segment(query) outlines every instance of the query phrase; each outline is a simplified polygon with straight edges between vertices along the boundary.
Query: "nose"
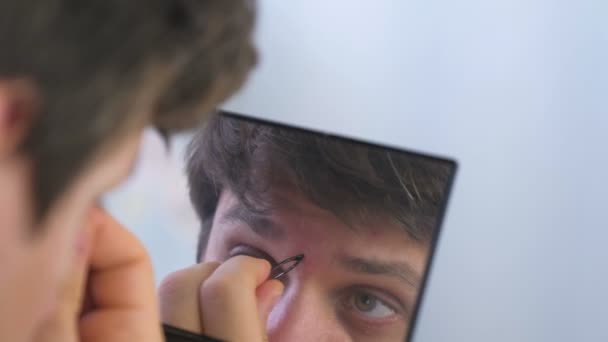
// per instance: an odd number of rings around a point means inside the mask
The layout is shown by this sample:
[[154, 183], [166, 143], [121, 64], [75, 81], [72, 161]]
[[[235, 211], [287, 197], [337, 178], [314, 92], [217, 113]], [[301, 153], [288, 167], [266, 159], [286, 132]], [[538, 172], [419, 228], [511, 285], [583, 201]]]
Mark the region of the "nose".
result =
[[290, 342], [294, 341], [303, 342], [321, 342], [350, 341], [349, 336], [336, 318], [335, 311], [331, 303], [327, 298], [320, 290], [313, 287], [306, 287], [308, 288], [288, 286], [282, 296], [271, 311], [267, 323], [267, 331], [270, 342]]

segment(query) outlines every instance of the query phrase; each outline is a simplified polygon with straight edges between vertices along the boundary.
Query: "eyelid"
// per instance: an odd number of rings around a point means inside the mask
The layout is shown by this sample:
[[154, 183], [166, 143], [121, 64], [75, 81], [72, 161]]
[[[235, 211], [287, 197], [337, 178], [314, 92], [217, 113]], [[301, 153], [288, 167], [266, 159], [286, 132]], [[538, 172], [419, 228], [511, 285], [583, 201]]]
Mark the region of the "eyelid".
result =
[[[248, 245], [240, 244], [232, 248], [231, 252], [229, 253], [229, 257], [233, 257], [239, 255], [245, 255], [256, 258], [267, 260], [270, 264], [272, 269], [273, 269], [279, 265], [275, 259], [267, 253], [257, 248]], [[237, 249], [237, 253], [233, 252]]]
[[348, 295], [351, 296], [354, 294], [363, 292], [369, 294], [373, 296], [385, 305], [392, 309], [396, 313], [405, 316], [409, 314], [408, 306], [400, 299], [384, 290], [368, 286], [360, 286], [356, 285], [350, 287], [348, 291]]
[[[268, 280], [273, 279], [283, 281], [279, 278], [281, 278], [294, 269], [302, 262], [304, 258], [304, 254], [298, 254], [294, 256], [290, 257], [278, 262], [272, 257], [267, 253], [257, 248], [247, 245], [240, 244], [233, 248], [229, 254], [229, 258], [238, 255], [247, 255], [255, 258], [260, 257], [268, 261], [271, 265], [270, 275], [268, 276]], [[247, 250], [239, 253], [234, 253], [234, 250], [239, 248]], [[247, 253], [252, 252], [254, 253]]]
[[370, 331], [381, 332], [387, 327], [399, 324], [400, 321], [407, 325], [409, 317], [400, 310], [386, 301], [383, 296], [381, 297], [372, 292], [365, 290], [359, 289], [358, 292], [365, 291], [379, 301], [381, 305], [384, 305], [393, 311], [393, 313], [385, 317], [375, 318], [367, 316], [357, 309], [352, 301], [353, 296], [357, 294], [356, 292], [349, 292], [345, 299], [341, 299], [344, 312], [340, 314], [348, 325], [357, 330], [369, 335]]

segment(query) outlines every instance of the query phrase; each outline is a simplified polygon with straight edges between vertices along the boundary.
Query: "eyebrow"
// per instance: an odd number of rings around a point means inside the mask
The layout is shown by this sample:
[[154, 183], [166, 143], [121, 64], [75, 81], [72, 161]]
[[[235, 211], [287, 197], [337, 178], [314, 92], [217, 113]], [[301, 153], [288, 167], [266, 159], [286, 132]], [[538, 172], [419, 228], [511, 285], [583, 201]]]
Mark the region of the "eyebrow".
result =
[[[421, 277], [409, 264], [400, 262], [386, 262], [372, 259], [343, 255], [337, 255], [336, 258], [341, 266], [351, 272], [372, 275], [378, 275], [392, 277], [418, 290], [421, 281]], [[284, 228], [272, 220], [266, 215], [254, 212], [250, 210], [242, 204], [238, 204], [231, 208], [220, 218], [220, 222], [232, 222], [236, 221], [244, 223], [255, 233], [261, 237], [269, 240], [280, 241], [286, 239], [286, 233]]]
[[284, 240], [286, 234], [284, 229], [266, 215], [252, 211], [241, 204], [238, 204], [231, 208], [221, 217], [220, 222], [232, 222], [236, 221], [244, 223], [255, 233], [261, 237], [266, 239], [275, 241]]
[[412, 287], [418, 290], [421, 279], [420, 275], [407, 263], [393, 262], [386, 262], [370, 259], [366, 259], [358, 257], [346, 256], [337, 256], [338, 261], [343, 267], [352, 272], [373, 275], [382, 275], [396, 278]]

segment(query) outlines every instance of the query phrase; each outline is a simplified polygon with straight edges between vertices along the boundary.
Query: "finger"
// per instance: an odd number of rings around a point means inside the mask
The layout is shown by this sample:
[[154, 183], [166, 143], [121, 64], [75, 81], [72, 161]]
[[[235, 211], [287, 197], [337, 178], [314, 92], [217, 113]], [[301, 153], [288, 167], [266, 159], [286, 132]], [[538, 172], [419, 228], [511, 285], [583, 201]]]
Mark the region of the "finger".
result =
[[270, 280], [265, 282], [256, 289], [256, 296], [258, 300], [258, 310], [260, 321], [261, 326], [265, 331], [266, 324], [268, 317], [274, 306], [283, 293], [284, 289], [284, 286], [282, 282], [278, 280]]
[[203, 319], [201, 316], [198, 293], [202, 283], [217, 269], [220, 263], [216, 262], [202, 263], [170, 274], [162, 281], [159, 287], [160, 309], [162, 322], [191, 332], [201, 334], [202, 332], [202, 327], [201, 323]]
[[51, 342], [68, 341], [77, 341], [78, 338], [77, 325], [78, 316], [82, 307], [86, 281], [88, 265], [87, 259], [91, 241], [90, 242], [93, 222], [90, 218], [78, 239], [74, 251], [74, 260], [67, 276], [58, 294], [58, 303], [54, 313], [50, 318], [41, 328], [38, 333], [37, 341]]
[[201, 312], [204, 318], [203, 323], [203, 330], [206, 335], [224, 340], [237, 342], [244, 341], [263, 341], [265, 334], [265, 329], [261, 326], [256, 295], [256, 290], [269, 276], [271, 267], [268, 261], [247, 256], [236, 256], [223, 263], [203, 284], [200, 291]]
[[98, 221], [95, 227], [94, 235], [90, 258], [89, 294], [94, 308], [83, 315], [80, 324], [81, 339], [88, 342], [107, 341], [162, 341], [162, 333], [152, 265], [146, 250], [133, 234], [125, 229], [102, 209], [97, 208], [93, 211]]

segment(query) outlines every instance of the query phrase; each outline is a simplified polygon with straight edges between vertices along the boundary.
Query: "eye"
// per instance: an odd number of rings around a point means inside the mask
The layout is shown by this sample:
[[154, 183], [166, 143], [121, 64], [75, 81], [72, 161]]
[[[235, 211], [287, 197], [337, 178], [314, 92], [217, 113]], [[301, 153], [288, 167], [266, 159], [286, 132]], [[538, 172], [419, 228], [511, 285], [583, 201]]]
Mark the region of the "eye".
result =
[[368, 318], [375, 319], [384, 319], [396, 314], [396, 311], [383, 301], [369, 292], [359, 291], [350, 296], [351, 305], [350, 306], [353, 310], [357, 311]]
[[399, 322], [404, 322], [407, 315], [406, 307], [401, 299], [384, 290], [365, 287], [357, 286], [346, 290], [343, 294], [341, 300], [342, 311], [341, 315], [351, 326], [365, 330], [372, 328], [385, 329], [381, 327], [394, 326]]

